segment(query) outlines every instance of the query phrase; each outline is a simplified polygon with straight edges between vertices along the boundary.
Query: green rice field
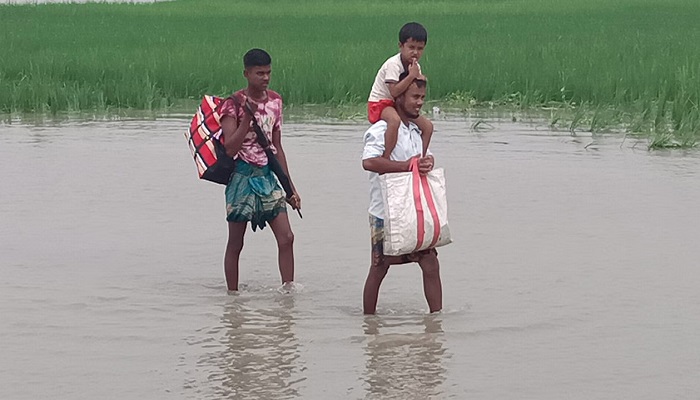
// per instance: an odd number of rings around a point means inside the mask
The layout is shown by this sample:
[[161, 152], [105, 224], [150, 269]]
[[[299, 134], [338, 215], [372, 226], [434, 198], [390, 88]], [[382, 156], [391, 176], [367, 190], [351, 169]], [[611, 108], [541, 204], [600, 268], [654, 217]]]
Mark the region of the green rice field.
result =
[[57, 113], [79, 111], [108, 112], [115, 109], [160, 110], [189, 106], [204, 93], [224, 95], [244, 85], [241, 57], [252, 46], [267, 49], [273, 57], [273, 89], [281, 93], [289, 106], [316, 104], [330, 106], [361, 105], [365, 102], [375, 74], [382, 62], [398, 50], [398, 30], [404, 22], [419, 21], [427, 27], [430, 37], [421, 63], [429, 81], [429, 101], [458, 111], [492, 107], [514, 111], [543, 113], [553, 126], [597, 132], [619, 126], [633, 133], [652, 134], [652, 147], [691, 147], [700, 140], [700, 3], [696, 0], [456, 0], [434, 1], [301, 0], [293, 1], [180, 0], [153, 4], [103, 4], [0, 5], [0, 113]]

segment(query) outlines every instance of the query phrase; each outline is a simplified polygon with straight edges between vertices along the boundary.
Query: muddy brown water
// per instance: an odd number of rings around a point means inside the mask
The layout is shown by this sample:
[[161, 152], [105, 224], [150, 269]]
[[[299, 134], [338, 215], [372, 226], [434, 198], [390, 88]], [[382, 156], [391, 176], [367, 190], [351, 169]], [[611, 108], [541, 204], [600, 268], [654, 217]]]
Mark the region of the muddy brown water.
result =
[[492, 129], [471, 131], [472, 120], [437, 121], [432, 149], [447, 178], [450, 226], [455, 242], [440, 250], [445, 310], [441, 315], [427, 315], [417, 265], [392, 268], [382, 289], [376, 318], [361, 315], [361, 292], [369, 260], [366, 176], [360, 166], [362, 124], [287, 123], [283, 139], [293, 176], [303, 198], [304, 220], [290, 214], [296, 237], [297, 280], [304, 289], [289, 296], [278, 293], [275, 247], [270, 230], [247, 234], [241, 264], [242, 291], [238, 296], [226, 294], [221, 264], [226, 235], [222, 186], [198, 180], [182, 132], [187, 122], [177, 117], [154, 120], [137, 120], [0, 125], [0, 399], [218, 399], [222, 398], [329, 399], [501, 399], [700, 398], [700, 210], [700, 154], [696, 151], [645, 151], [644, 145], [620, 135], [590, 137], [550, 131], [542, 125], [489, 121]]

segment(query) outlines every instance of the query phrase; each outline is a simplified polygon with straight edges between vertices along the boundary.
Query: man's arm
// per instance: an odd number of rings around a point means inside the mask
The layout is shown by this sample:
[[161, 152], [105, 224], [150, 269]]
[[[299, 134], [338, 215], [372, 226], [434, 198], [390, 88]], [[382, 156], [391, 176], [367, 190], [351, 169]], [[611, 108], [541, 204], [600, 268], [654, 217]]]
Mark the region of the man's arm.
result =
[[396, 161], [385, 158], [380, 156], [380, 157], [369, 158], [362, 161], [363, 168], [368, 171], [375, 172], [380, 174], [398, 172], [404, 172], [409, 171], [410, 165], [410, 160], [404, 161]]
[[251, 118], [248, 113], [244, 113], [239, 126], [235, 118], [227, 115], [222, 117], [221, 120], [222, 131], [224, 138], [224, 146], [228, 156], [233, 157], [240, 151], [243, 142], [250, 126]]
[[[410, 159], [406, 161], [395, 161], [387, 159], [383, 157], [376, 157], [367, 159], [362, 161], [363, 169], [381, 174], [399, 172], [406, 172], [410, 170]], [[418, 169], [421, 174], [426, 174], [432, 170], [434, 166], [434, 159], [432, 155], [418, 159]]]

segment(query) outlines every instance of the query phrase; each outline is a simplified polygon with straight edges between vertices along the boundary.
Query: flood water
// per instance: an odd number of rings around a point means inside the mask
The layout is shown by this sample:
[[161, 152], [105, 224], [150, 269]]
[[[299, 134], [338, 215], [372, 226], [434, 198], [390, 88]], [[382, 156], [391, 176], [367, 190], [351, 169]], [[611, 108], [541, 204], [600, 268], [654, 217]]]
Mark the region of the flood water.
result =
[[445, 309], [441, 315], [427, 315], [418, 265], [393, 266], [383, 285], [376, 318], [361, 315], [361, 293], [369, 261], [368, 184], [360, 163], [364, 125], [285, 124], [284, 143], [293, 177], [303, 199], [304, 220], [289, 214], [296, 237], [297, 280], [304, 288], [298, 293], [280, 295], [274, 239], [269, 229], [247, 234], [241, 261], [241, 294], [227, 295], [221, 266], [226, 236], [223, 186], [198, 180], [183, 134], [186, 119], [145, 120], [0, 125], [0, 399], [9, 399], [581, 399], [687, 399], [700, 397], [700, 210], [700, 154], [696, 151], [646, 151], [644, 145], [618, 135], [591, 138], [550, 131], [544, 125], [489, 121], [493, 129], [471, 131], [472, 120], [437, 121], [432, 149], [446, 173], [450, 224], [455, 243], [440, 249]]

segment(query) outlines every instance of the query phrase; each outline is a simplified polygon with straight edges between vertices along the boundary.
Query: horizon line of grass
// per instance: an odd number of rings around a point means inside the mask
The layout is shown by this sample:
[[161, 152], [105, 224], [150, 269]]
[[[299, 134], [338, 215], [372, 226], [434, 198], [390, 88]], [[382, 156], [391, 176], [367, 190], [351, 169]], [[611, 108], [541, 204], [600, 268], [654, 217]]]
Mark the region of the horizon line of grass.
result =
[[668, 143], [696, 143], [700, 134], [700, 31], [695, 16], [700, 15], [700, 3], [690, 0], [592, 0], [585, 3], [572, 0], [436, 1], [302, 0], [295, 2], [269, 0], [265, 7], [240, 1], [212, 0], [204, 7], [194, 0], [141, 4], [88, 3], [80, 4], [0, 5], [0, 82], [0, 113], [51, 112], [121, 109], [163, 110], [183, 99], [196, 99], [205, 94], [225, 95], [244, 85], [240, 58], [251, 47], [264, 47], [273, 56], [273, 87], [291, 105], [316, 104], [340, 105], [364, 103], [376, 71], [383, 61], [397, 51], [397, 29], [404, 23], [416, 19], [427, 27], [430, 37], [421, 63], [429, 79], [429, 99], [449, 103], [506, 105], [521, 110], [555, 105], [570, 112], [572, 126], [591, 120], [591, 130], [601, 129], [609, 122], [625, 120], [629, 129], [672, 138]]

